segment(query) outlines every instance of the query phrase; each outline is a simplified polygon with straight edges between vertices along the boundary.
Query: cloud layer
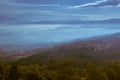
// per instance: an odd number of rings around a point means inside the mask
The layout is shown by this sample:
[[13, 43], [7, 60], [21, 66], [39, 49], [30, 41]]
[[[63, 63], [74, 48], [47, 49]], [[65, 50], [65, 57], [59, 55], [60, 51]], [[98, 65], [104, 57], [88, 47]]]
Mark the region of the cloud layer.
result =
[[[42, 24], [52, 24], [50, 23], [54, 24], [61, 23], [61, 24], [68, 23], [75, 20], [75, 21], [84, 20], [102, 20], [116, 18], [120, 18], [120, 14], [119, 7], [112, 7], [105, 9], [107, 8], [99, 8], [99, 10], [98, 11], [98, 7], [113, 6], [119, 6], [120, 2], [120, 0], [74, 0], [76, 1], [70, 0], [1, 0], [0, 3], [0, 24], [5, 24], [9, 23], [14, 24], [33, 24], [31, 23], [36, 24], [34, 23], [39, 24], [37, 23]], [[67, 7], [72, 6], [72, 8], [80, 8], [78, 9], [72, 9]], [[96, 7], [94, 8], [88, 8], [90, 7]], [[112, 15], [109, 14], [112, 12]], [[78, 5], [79, 3], [82, 5]], [[77, 6], [73, 6], [73, 5], [77, 5]], [[87, 8], [84, 8], [85, 7]]]
[[75, 8], [88, 7], [110, 7], [119, 6], [120, 4], [120, 0], [101, 0], [93, 2], [80, 5], [78, 5], [70, 7], [71, 8]]

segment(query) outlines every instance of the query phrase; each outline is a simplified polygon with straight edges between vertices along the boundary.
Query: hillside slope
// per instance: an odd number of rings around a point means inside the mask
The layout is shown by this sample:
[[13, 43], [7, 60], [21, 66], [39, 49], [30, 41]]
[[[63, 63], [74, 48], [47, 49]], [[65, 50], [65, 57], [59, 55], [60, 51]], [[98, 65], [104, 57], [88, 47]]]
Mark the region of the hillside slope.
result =
[[35, 51], [34, 49], [33, 53], [36, 54], [29, 57], [22, 59], [20, 60], [31, 62], [44, 62], [48, 61], [52, 59], [67, 58], [80, 58], [81, 60], [88, 61], [104, 61], [109, 60], [107, 61], [112, 60], [119, 60], [120, 58], [120, 33], [116, 33], [118, 34], [109, 35], [97, 38], [95, 38], [87, 40], [81, 41], [77, 41], [69, 43], [63, 45], [57, 46], [53, 48], [47, 49], [45, 49], [42, 51], [38, 49]]

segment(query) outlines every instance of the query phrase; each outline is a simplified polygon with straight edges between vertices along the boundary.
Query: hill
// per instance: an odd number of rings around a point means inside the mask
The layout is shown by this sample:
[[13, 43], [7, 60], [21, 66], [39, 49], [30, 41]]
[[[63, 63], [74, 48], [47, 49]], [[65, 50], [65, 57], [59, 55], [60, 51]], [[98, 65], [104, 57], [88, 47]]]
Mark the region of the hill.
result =
[[89, 39], [90, 40], [78, 41], [77, 41], [58, 46], [51, 48], [38, 49], [36, 50], [30, 51], [30, 53], [35, 54], [26, 58], [26, 57], [19, 60], [17, 60], [10, 62], [6, 62], [0, 61], [0, 80], [62, 80], [60, 79], [65, 80], [120, 80], [120, 43], [120, 33], [115, 34], [102, 37]]
[[92, 38], [87, 40], [71, 42], [72, 43], [65, 43], [67, 44], [57, 46], [52, 48], [48, 48], [43, 50], [39, 49], [32, 51], [35, 55], [30, 56], [26, 58], [20, 60], [31, 62], [44, 62], [48, 61], [52, 59], [69, 58], [79, 58], [84, 61], [104, 61], [119, 60], [120, 58], [120, 33], [115, 33], [117, 34], [107, 35], [102, 37]]

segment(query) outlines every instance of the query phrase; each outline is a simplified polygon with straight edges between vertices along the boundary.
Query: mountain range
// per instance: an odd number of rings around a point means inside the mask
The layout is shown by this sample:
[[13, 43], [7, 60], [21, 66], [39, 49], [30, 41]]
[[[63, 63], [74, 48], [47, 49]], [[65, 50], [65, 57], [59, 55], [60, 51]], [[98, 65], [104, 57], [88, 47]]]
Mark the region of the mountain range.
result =
[[120, 33], [116, 33], [116, 34], [109, 35], [98, 37], [91, 38], [84, 40], [78, 40], [71, 42], [58, 45], [50, 47], [44, 48], [46, 47], [42, 48], [38, 48], [33, 50], [15, 51], [11, 52], [7, 52], [1, 49], [0, 52], [0, 57], [4, 59], [5, 58], [14, 60], [15, 59], [25, 59], [32, 60], [33, 62], [37, 60], [39, 61], [44, 60], [42, 61], [46, 60], [45, 61], [50, 59], [67, 58], [72, 57], [79, 58], [86, 61], [87, 60], [94, 60], [92, 61], [97, 60], [119, 60], [120, 58]]
[[113, 18], [115, 19], [111, 19], [99, 20], [57, 20], [53, 21], [55, 20], [49, 20], [51, 21], [48, 20], [42, 21], [30, 22], [27, 23], [31, 24], [109, 24], [107, 23], [112, 24], [119, 24], [120, 22], [120, 18]]
[[72, 42], [56, 46], [51, 48], [47, 48], [42, 50], [43, 49], [37, 49], [31, 52], [32, 53], [34, 53], [34, 55], [31, 55], [31, 56], [20, 59], [22, 62], [22, 60], [25, 61], [34, 62], [32, 63], [40, 61], [41, 62], [48, 61], [52, 59], [69, 58], [79, 58], [84, 61], [110, 61], [119, 60], [120, 58], [120, 33], [115, 33], [117, 34], [108, 35], [100, 37], [95, 38], [91, 38], [87, 40], [77, 41]]

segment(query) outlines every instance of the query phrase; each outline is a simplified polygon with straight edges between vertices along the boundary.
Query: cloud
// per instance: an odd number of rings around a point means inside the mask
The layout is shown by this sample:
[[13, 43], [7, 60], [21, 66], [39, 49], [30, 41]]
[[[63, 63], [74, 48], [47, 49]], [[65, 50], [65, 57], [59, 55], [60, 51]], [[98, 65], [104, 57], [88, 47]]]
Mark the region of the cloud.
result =
[[[0, 24], [5, 23], [5, 24], [8, 23], [14, 23], [18, 22], [17, 23], [20, 21], [21, 23], [21, 19], [23, 21], [29, 20], [27, 19], [33, 20], [33, 19], [35, 20], [40, 19], [44, 16], [47, 16], [49, 14], [55, 13], [53, 9], [51, 8], [59, 8], [59, 5], [55, 4], [36, 4], [22, 3], [18, 3], [14, 1], [16, 0], [1, 0], [0, 3], [0, 12], [1, 10], [0, 15]], [[37, 19], [33, 18], [36, 17], [37, 17]]]
[[[107, 18], [111, 18], [111, 15], [107, 15], [106, 17], [106, 14], [111, 13], [111, 12], [113, 9], [109, 11], [110, 10], [104, 10], [103, 12], [97, 11], [97, 8], [89, 9], [90, 8], [78, 10], [74, 10], [66, 8], [69, 5], [61, 5], [60, 3], [58, 4], [49, 3], [43, 4], [32, 4], [28, 2], [24, 3], [24, 2], [21, 3], [17, 2], [13, 2], [16, 0], [1, 0], [0, 3], [0, 12], [1, 10], [0, 14], [1, 18], [0, 16], [0, 25], [1, 23], [5, 24], [9, 23], [14, 24], [32, 24], [30, 23], [37, 24], [37, 23], [44, 24], [58, 24], [63, 23], [63, 24], [67, 23], [63, 21], [68, 20], [92, 20], [96, 19], [94, 20], [99, 20]], [[112, 6], [117, 4], [118, 2], [117, 1], [119, 0], [114, 0], [114, 2], [113, 4], [113, 0], [101, 0], [91, 3], [84, 4], [82, 5], [74, 6], [74, 8], [85, 7], [93, 7], [98, 6], [98, 5], [102, 7], [102, 6], [104, 2], [104, 5], [109, 3], [109, 5], [111, 1], [112, 2]], [[118, 14], [117, 18], [118, 16], [119, 18], [119, 9], [118, 9], [114, 10], [114, 11], [112, 15], [112, 17], [116, 17], [114, 15]], [[61, 20], [60, 22], [57, 20]], [[76, 23], [75, 21], [74, 25]], [[28, 1], [30, 0], [26, 0]], [[105, 12], [107, 13], [104, 13]]]
[[[45, 4], [40, 3], [41, 1], [41, 0], [36, 1], [32, 0], [21, 0], [23, 1], [19, 0], [2, 0], [1, 2], [0, 0], [0, 4], [2, 4], [10, 6], [16, 6], [29, 7], [41, 7], [41, 6], [45, 7], [50, 6], [60, 6], [60, 4], [48, 3], [43, 3]], [[42, 2], [43, 2], [44, 1], [42, 1]]]
[[12, 0], [12, 2], [18, 3], [21, 4], [25, 4], [23, 3], [28, 4], [55, 4], [56, 2], [56, 0]]
[[71, 8], [75, 8], [88, 7], [109, 7], [120, 6], [120, 0], [100, 0], [95, 2], [83, 4], [82, 5], [78, 5], [70, 7]]
[[50, 24], [48, 25], [55, 24], [69, 24], [67, 25], [71, 24], [69, 25], [74, 24], [74, 25], [85, 24], [120, 24], [120, 18], [114, 18], [112, 19], [98, 20], [46, 20], [42, 21], [30, 22], [25, 23], [28, 24]]

